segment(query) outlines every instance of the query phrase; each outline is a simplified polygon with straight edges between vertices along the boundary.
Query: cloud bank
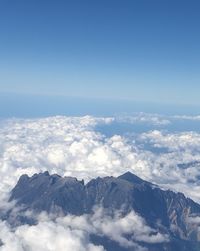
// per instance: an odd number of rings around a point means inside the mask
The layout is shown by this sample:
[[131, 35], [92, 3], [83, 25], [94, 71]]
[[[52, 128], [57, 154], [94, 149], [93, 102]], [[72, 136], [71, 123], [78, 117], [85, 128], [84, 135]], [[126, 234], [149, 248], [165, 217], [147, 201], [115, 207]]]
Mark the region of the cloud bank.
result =
[[69, 251], [73, 250], [80, 251], [101, 251], [106, 250], [100, 245], [98, 246], [91, 243], [90, 238], [90, 234], [109, 237], [108, 238], [116, 242], [123, 247], [131, 247], [138, 251], [148, 251], [136, 242], [157, 243], [168, 242], [168, 236], [157, 232], [148, 226], [147, 226], [145, 221], [133, 211], [126, 216], [122, 216], [119, 211], [115, 213], [114, 217], [107, 215], [105, 210], [101, 208], [96, 208], [94, 213], [91, 215], [75, 216], [69, 215], [64, 217], [52, 218], [44, 212], [38, 216], [38, 223], [33, 226], [25, 225], [19, 226], [14, 229], [5, 222], [1, 221], [0, 224], [0, 239], [2, 243], [0, 247], [0, 251], [28, 251], [26, 250], [35, 251], [35, 250], [42, 251], [54, 251], [58, 250], [63, 251]]
[[200, 202], [200, 197], [199, 193], [200, 185], [199, 179], [200, 171], [200, 134], [197, 132], [189, 132], [171, 133], [157, 129], [152, 131], [136, 134], [131, 138], [121, 135], [115, 135], [108, 137], [95, 130], [96, 125], [106, 124], [108, 125], [113, 122], [116, 118], [97, 118], [89, 116], [81, 117], [62, 117], [62, 116], [41, 119], [7, 120], [0, 123], [0, 176], [2, 181], [0, 184], [0, 197], [1, 203], [8, 197], [8, 193], [15, 185], [19, 177], [23, 174], [31, 175], [48, 170], [50, 174], [56, 173], [62, 176], [75, 176], [80, 179], [88, 179], [110, 175], [117, 176], [128, 170], [143, 178], [155, 183], [165, 188], [170, 188], [176, 191], [180, 191]]
[[[75, 176], [80, 179], [89, 180], [98, 176], [106, 176], [110, 175], [117, 176], [127, 171], [131, 171], [142, 178], [155, 183], [166, 189], [170, 188], [184, 193], [200, 203], [200, 134], [194, 131], [186, 132], [169, 132], [159, 127], [172, 123], [169, 118], [141, 115], [137, 118], [125, 118], [125, 122], [129, 122], [133, 127], [133, 136], [120, 135], [106, 136], [95, 129], [97, 125], [108, 125], [121, 119], [111, 118], [97, 118], [89, 116], [81, 117], [64, 117], [60, 116], [40, 119], [18, 119], [4, 120], [0, 122], [0, 204], [1, 208], [12, 206], [6, 202], [10, 192], [22, 174], [31, 175], [48, 170], [50, 174], [56, 173], [62, 176]], [[126, 216], [122, 216], [118, 211], [114, 217], [109, 216], [102, 209], [98, 209], [93, 215], [59, 217], [53, 220], [43, 213], [38, 219], [38, 224], [34, 226], [19, 226], [14, 229], [6, 222], [0, 221], [0, 237], [2, 244], [0, 251], [31, 251], [35, 250], [44, 251], [61, 250], [92, 251], [104, 251], [103, 247], [92, 244], [89, 238], [90, 234], [97, 234], [101, 236], [106, 236], [120, 245], [126, 247], [134, 247], [140, 251], [145, 251], [143, 247], [139, 246], [137, 242], [158, 243], [167, 241], [168, 237], [156, 232], [148, 226], [140, 216], [132, 212]], [[141, 133], [134, 133], [134, 124], [139, 122], [155, 125], [156, 129]], [[197, 218], [189, 218], [190, 224], [196, 224]], [[127, 235], [133, 237], [127, 239]]]

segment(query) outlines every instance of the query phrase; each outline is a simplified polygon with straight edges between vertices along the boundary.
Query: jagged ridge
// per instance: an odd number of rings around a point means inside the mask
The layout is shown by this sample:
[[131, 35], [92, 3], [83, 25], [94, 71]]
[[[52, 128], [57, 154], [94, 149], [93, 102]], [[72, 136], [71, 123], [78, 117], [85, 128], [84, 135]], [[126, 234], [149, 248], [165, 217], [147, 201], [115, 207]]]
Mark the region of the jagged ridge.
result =
[[189, 228], [188, 223], [188, 217], [191, 215], [200, 215], [200, 205], [190, 199], [185, 197], [182, 193], [176, 193], [169, 190], [165, 191], [154, 185], [144, 180], [129, 172], [117, 177], [106, 177], [93, 179], [86, 184], [84, 182], [71, 177], [62, 177], [58, 175], [51, 175], [47, 172], [36, 174], [31, 177], [25, 175], [21, 176], [17, 184], [11, 193], [10, 201], [16, 200], [17, 206], [23, 206], [23, 210], [33, 210], [36, 212], [46, 211], [52, 213], [62, 212], [64, 215], [69, 214], [80, 215], [92, 212], [94, 206], [99, 205], [107, 209], [111, 214], [118, 210], [123, 210], [124, 215], [133, 210], [144, 218], [148, 225], [161, 232], [169, 234], [172, 240], [198, 241], [196, 229]]

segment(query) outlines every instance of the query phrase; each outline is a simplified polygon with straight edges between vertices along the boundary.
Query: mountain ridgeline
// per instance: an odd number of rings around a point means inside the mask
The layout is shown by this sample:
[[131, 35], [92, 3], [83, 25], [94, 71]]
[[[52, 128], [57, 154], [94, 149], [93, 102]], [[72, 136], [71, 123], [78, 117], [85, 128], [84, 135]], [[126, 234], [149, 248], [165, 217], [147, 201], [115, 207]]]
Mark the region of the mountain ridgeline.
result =
[[[162, 244], [142, 244], [151, 251], [155, 250], [180, 251], [200, 250], [200, 246], [198, 228], [196, 224], [190, 225], [188, 218], [200, 215], [200, 205], [190, 199], [185, 197], [182, 193], [176, 193], [169, 190], [165, 191], [155, 185], [144, 180], [128, 172], [116, 178], [112, 177], [97, 178], [92, 180], [85, 184], [83, 180], [80, 181], [72, 177], [62, 177], [55, 174], [50, 176], [48, 172], [43, 173], [36, 174], [31, 177], [24, 175], [21, 176], [17, 184], [11, 192], [10, 201], [16, 200], [16, 206], [19, 206], [22, 213], [28, 210], [38, 213], [44, 211], [55, 214], [60, 212], [64, 215], [70, 214], [79, 216], [85, 214], [91, 214], [95, 206], [100, 206], [106, 209], [112, 216], [118, 210], [122, 211], [123, 215], [127, 215], [129, 212], [133, 211], [142, 217], [150, 227], [170, 237], [170, 241]], [[91, 236], [91, 239], [94, 243], [103, 245], [107, 251], [128, 251], [136, 249], [121, 247], [116, 243], [101, 236]], [[26, 223], [31, 224], [35, 224], [29, 218], [19, 216], [18, 223], [22, 224]], [[9, 211], [6, 216], [9, 220]]]

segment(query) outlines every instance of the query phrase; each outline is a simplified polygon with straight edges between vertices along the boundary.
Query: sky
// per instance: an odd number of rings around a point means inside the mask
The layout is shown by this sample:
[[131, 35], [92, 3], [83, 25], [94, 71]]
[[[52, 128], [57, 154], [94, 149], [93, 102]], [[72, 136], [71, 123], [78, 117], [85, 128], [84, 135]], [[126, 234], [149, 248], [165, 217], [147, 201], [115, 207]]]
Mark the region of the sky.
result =
[[[49, 114], [53, 107], [51, 102], [52, 98], [57, 104], [61, 99], [66, 101], [65, 106], [70, 105], [70, 100], [74, 100], [72, 112], [77, 114], [84, 106], [83, 113], [93, 113], [88, 107], [102, 103], [106, 109], [107, 103], [123, 103], [125, 112], [131, 104], [152, 104], [152, 110], [159, 105], [163, 107], [167, 105], [189, 107], [190, 112], [194, 111], [192, 107], [200, 107], [199, 93], [200, 89], [200, 30], [200, 2], [196, 0], [187, 1], [183, 0], [100, 0], [71, 0], [66, 1], [62, 0], [0, 0], [0, 106], [5, 108], [0, 112], [0, 116], [30, 115], [34, 107], [38, 104], [42, 105], [41, 99], [46, 100], [48, 104], [44, 110], [44, 115]], [[64, 113], [59, 104], [55, 113]], [[85, 105], [81, 100], [89, 100], [89, 106]], [[99, 100], [97, 104], [94, 100]], [[22, 105], [18, 105], [19, 101]]]
[[[162, 188], [180, 192], [200, 203], [200, 84], [200, 0], [195, 0], [0, 0], [0, 179], [0, 207], [6, 207], [10, 192], [22, 174], [32, 175], [48, 170], [50, 174], [56, 173], [62, 176], [73, 176], [87, 181], [98, 176], [118, 176], [125, 172], [130, 171], [142, 178], [158, 185]], [[108, 236], [114, 233], [127, 233], [125, 222], [142, 225], [142, 230], [138, 227], [127, 236], [153, 236], [142, 220], [134, 215], [123, 218], [122, 227], [118, 218], [110, 220], [104, 216], [93, 221], [95, 216], [78, 218], [66, 217], [56, 221], [44, 217], [36, 226], [20, 226], [13, 229], [5, 222], [0, 221], [0, 238], [6, 250], [23, 250], [25, 246], [33, 250], [61, 250], [66, 245], [71, 250], [103, 251], [98, 247], [90, 245], [87, 231], [96, 231], [93, 225], [98, 226], [104, 222], [109, 223], [111, 233], [107, 231]], [[86, 231], [79, 223], [85, 223]]]

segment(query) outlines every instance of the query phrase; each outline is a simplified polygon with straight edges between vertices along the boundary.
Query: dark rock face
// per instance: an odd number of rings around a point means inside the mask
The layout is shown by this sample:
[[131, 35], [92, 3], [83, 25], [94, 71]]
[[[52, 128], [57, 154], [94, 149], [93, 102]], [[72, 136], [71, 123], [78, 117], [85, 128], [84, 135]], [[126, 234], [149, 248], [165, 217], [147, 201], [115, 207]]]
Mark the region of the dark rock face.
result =
[[[122, 210], [124, 215], [133, 210], [144, 218], [149, 226], [163, 233], [167, 233], [171, 237], [171, 242], [167, 244], [159, 244], [160, 246], [153, 245], [149, 250], [200, 250], [196, 229], [191, 229], [187, 222], [189, 215], [200, 215], [200, 205], [190, 199], [186, 198], [183, 194], [170, 191], [164, 191], [152, 184], [143, 180], [129, 172], [116, 178], [112, 177], [98, 178], [92, 180], [85, 185], [83, 181], [80, 181], [75, 178], [67, 177], [63, 178], [57, 175], [51, 175], [47, 172], [39, 174], [36, 174], [31, 177], [24, 175], [20, 178], [16, 186], [12, 191], [10, 201], [15, 200], [18, 206], [23, 206], [23, 210], [33, 210], [37, 212], [45, 211], [55, 213], [81, 215], [85, 213], [91, 213], [94, 206], [99, 205], [107, 209], [111, 214], [118, 210]], [[101, 243], [107, 243], [101, 237], [93, 237], [94, 241]], [[116, 246], [115, 250], [120, 250]], [[109, 248], [110, 251], [114, 249]]]
[[35, 210], [37, 212], [45, 211], [50, 212], [62, 211], [65, 214], [69, 213], [79, 215], [83, 213], [83, 199], [85, 196], [85, 190], [83, 182], [71, 177], [67, 177], [63, 178], [57, 175], [51, 175], [47, 172], [40, 174], [35, 174], [30, 178], [26, 175], [21, 176], [16, 186], [13, 190], [11, 195], [10, 200], [17, 199], [17, 205], [23, 205], [26, 210], [29, 209]]

